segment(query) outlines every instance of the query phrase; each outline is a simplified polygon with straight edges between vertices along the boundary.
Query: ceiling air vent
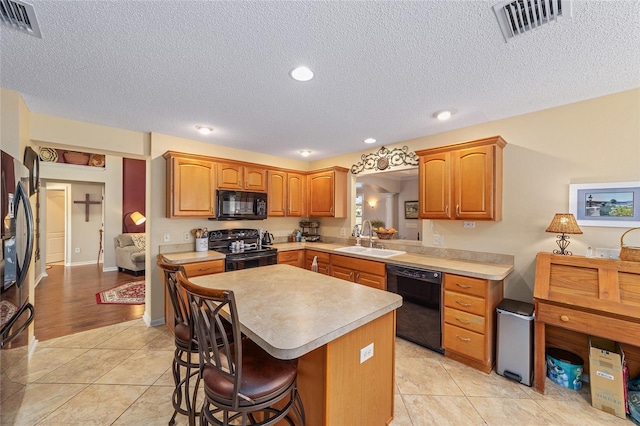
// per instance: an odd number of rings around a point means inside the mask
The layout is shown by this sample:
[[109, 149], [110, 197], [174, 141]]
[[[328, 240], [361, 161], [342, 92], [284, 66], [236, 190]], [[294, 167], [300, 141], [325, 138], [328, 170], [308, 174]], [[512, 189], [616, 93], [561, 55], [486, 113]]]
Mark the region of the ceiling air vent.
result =
[[34, 8], [31, 4], [16, 0], [0, 0], [0, 15], [3, 23], [7, 24], [16, 29], [34, 36], [41, 38], [41, 34], [37, 22]]
[[517, 36], [530, 32], [539, 27], [547, 24], [561, 17], [571, 17], [572, 13], [572, 4], [570, 0], [517, 0], [503, 2], [494, 6], [493, 9], [503, 34], [506, 42]]

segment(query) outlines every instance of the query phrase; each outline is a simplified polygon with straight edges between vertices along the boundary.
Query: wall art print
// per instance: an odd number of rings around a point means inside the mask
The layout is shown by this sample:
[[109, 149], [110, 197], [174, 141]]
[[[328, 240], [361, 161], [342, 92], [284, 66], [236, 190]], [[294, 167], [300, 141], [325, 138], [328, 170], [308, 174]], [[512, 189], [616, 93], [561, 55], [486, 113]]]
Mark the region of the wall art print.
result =
[[570, 184], [569, 203], [569, 211], [574, 214], [579, 226], [624, 227], [640, 227], [640, 181], [626, 182], [595, 183], [585, 184]]

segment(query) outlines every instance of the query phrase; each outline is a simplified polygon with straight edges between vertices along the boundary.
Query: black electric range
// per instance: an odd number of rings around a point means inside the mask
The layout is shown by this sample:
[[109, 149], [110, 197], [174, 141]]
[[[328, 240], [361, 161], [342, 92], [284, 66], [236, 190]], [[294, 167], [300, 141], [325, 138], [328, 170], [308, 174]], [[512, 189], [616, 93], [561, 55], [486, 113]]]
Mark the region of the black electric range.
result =
[[261, 245], [261, 231], [257, 229], [243, 229], [230, 229], [209, 231], [209, 240], [208, 245], [209, 249], [225, 254], [225, 271], [230, 271], [256, 267], [265, 266], [277, 263], [277, 250], [273, 247]]

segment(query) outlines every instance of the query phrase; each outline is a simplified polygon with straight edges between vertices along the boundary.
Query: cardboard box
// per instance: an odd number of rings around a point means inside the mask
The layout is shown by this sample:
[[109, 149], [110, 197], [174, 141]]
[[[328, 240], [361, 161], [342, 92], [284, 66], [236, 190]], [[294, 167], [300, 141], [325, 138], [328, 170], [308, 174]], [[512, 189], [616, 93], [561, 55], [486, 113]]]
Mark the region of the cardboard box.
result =
[[625, 393], [625, 384], [623, 373], [624, 354], [619, 345], [615, 342], [597, 337], [589, 337], [589, 353], [590, 381], [592, 406], [601, 410], [615, 415], [621, 418], [626, 418], [626, 413], [625, 406], [626, 402]]

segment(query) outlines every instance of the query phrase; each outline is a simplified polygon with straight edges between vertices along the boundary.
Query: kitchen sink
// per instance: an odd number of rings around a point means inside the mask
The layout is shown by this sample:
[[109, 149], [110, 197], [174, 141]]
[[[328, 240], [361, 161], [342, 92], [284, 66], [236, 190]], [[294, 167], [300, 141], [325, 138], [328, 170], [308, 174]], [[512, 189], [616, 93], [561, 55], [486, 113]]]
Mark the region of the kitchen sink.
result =
[[348, 253], [359, 254], [370, 256], [374, 257], [387, 258], [398, 255], [406, 254], [405, 251], [394, 250], [388, 249], [372, 248], [360, 246], [349, 246], [335, 249], [335, 251]]

